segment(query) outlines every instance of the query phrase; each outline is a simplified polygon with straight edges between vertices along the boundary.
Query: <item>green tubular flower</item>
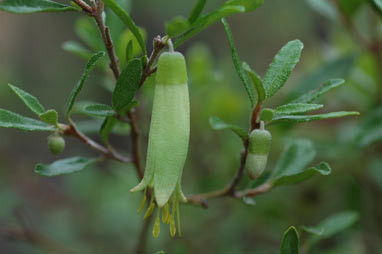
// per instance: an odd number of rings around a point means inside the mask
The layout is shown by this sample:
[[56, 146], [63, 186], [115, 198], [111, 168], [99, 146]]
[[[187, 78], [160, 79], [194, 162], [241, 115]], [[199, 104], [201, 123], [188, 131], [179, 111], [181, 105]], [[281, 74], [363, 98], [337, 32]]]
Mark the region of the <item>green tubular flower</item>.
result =
[[264, 123], [262, 120], [260, 125], [261, 125], [260, 129], [256, 129], [251, 132], [249, 138], [249, 146], [247, 155], [246, 160], [245, 168], [249, 175], [251, 179], [255, 179], [259, 177], [266, 168], [267, 160], [271, 145], [272, 138], [271, 133], [264, 129]]
[[[186, 64], [184, 57], [181, 53], [172, 51], [170, 46], [170, 52], [162, 53], [158, 61], [158, 67], [156, 75], [156, 81], [151, 122], [149, 136], [145, 175], [141, 182], [131, 190], [132, 192], [146, 190], [148, 187], [152, 189], [158, 209], [164, 207], [163, 216], [163, 221], [171, 225], [176, 223], [174, 217], [179, 211], [178, 201], [186, 202], [186, 199], [181, 190], [181, 177], [188, 150], [190, 127], [189, 98], [188, 92]], [[160, 212], [158, 211], [155, 225], [154, 236], [159, 234], [158, 225]], [[171, 202], [174, 204], [170, 214], [169, 203]], [[149, 209], [153, 209], [154, 204], [152, 199]], [[174, 226], [171, 226], [172, 236], [175, 231]]]

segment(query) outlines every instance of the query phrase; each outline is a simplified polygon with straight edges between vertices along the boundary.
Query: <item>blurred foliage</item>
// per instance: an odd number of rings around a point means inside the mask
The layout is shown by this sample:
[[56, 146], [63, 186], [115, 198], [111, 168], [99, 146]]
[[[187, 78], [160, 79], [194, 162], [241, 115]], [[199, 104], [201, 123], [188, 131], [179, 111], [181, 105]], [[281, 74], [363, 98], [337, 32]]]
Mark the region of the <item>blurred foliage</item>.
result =
[[[381, 53], [382, 27], [379, 0], [325, 1], [304, 0], [294, 1], [273, 0], [265, 2], [258, 11], [229, 18], [239, 55], [262, 76], [277, 51], [289, 40], [298, 38], [306, 44], [301, 61], [285, 87], [263, 106], [271, 108], [292, 100], [330, 79], [345, 78], [345, 84], [321, 97], [314, 103], [325, 104], [329, 111], [344, 109], [361, 111], [361, 117], [327, 120], [299, 125], [282, 124], [268, 127], [274, 137], [266, 173], [263, 178], [251, 183], [246, 175], [239, 187], [252, 187], [271, 177], [271, 169], [282, 167], [277, 162], [282, 156], [284, 147], [302, 137], [312, 140], [307, 150], [297, 149], [307, 162], [297, 168], [305, 168], [310, 162], [317, 166], [322, 161], [329, 161], [333, 172], [330, 176], [317, 176], [299, 185], [282, 186], [254, 199], [255, 205], [249, 206], [240, 201], [226, 198], [211, 201], [209, 210], [187, 205], [181, 206], [183, 237], [173, 239], [165, 232], [156, 239], [149, 236], [147, 244], [148, 254], [162, 250], [166, 253], [280, 253], [280, 245], [296, 246], [296, 232], [300, 238], [301, 252], [348, 254], [382, 254], [382, 94], [382, 57]], [[13, 130], [0, 129], [0, 233], [0, 239], [0, 253], [47, 253], [37, 247], [9, 238], [10, 233], [20, 230], [25, 220], [36, 231], [79, 253], [130, 253], [134, 250], [143, 221], [136, 213], [142, 194], [130, 194], [129, 190], [138, 183], [132, 166], [113, 162], [92, 164], [80, 172], [71, 175], [45, 178], [35, 174], [33, 165], [39, 161], [52, 162], [56, 159], [49, 153], [45, 134], [29, 135]], [[235, 125], [218, 122], [218, 129], [247, 129], [250, 110], [246, 93], [235, 71], [222, 25], [218, 24], [201, 33], [179, 49], [185, 53], [188, 65], [191, 108], [191, 143], [183, 179], [183, 188], [186, 194], [206, 192], [224, 187], [234, 175], [239, 161], [242, 141], [229, 131], [214, 131], [209, 124], [211, 115]], [[30, 114], [6, 85], [11, 81], [21, 88], [36, 94], [43, 104], [57, 109], [60, 117], [66, 112], [62, 106], [79, 77], [86, 59], [96, 52], [104, 49], [95, 24], [89, 19], [72, 15], [14, 16], [2, 12], [0, 18], [0, 30], [4, 35], [0, 40], [0, 107]], [[126, 11], [133, 10], [132, 15], [151, 50], [150, 39], [164, 31], [164, 23], [179, 14], [186, 15], [193, 6], [187, 1], [119, 1]], [[111, 103], [113, 82], [103, 74], [109, 73], [107, 57], [97, 63], [98, 73], [91, 76], [78, 102], [73, 107], [71, 112], [81, 130], [91, 135], [99, 131], [103, 122], [97, 117], [84, 114], [84, 107], [101, 103]], [[111, 12], [106, 12], [107, 23], [114, 28], [113, 37], [122, 70], [132, 57], [138, 57], [142, 52], [136, 39]], [[139, 121], [145, 152], [153, 91], [153, 76], [144, 85], [140, 97]], [[128, 139], [129, 128], [128, 124], [117, 124], [110, 136], [110, 142], [125, 153], [129, 150]], [[76, 140], [68, 139], [64, 157], [78, 156], [92, 157], [92, 153]], [[210, 0], [205, 7], [206, 14], [221, 4], [218, 0]], [[77, 54], [80, 58], [64, 55], [57, 45], [69, 41], [62, 45], [65, 50]], [[29, 34], [32, 29], [49, 32], [40, 36]], [[282, 242], [282, 233], [292, 225], [302, 230], [288, 229]], [[40, 169], [55, 170], [49, 165], [41, 165]]]

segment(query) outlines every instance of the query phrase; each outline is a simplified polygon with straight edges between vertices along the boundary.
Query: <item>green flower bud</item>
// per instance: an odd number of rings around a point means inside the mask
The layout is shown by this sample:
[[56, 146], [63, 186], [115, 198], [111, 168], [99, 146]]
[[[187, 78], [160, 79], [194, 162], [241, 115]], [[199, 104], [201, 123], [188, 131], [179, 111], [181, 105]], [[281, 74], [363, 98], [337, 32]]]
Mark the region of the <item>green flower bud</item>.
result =
[[[188, 150], [189, 141], [190, 125], [189, 99], [185, 58], [181, 53], [172, 51], [170, 44], [170, 52], [163, 53], [159, 58], [157, 71], [152, 114], [150, 127], [145, 174], [141, 182], [131, 190], [132, 192], [144, 190], [147, 188], [153, 189], [153, 193], [158, 209], [164, 208], [163, 214], [165, 223], [169, 223], [172, 234], [175, 221], [173, 216], [179, 212], [178, 203], [180, 201], [186, 202], [186, 199], [181, 190], [181, 177]], [[168, 205], [171, 201], [174, 205], [170, 216], [170, 213]], [[153, 208], [150, 204], [148, 214], [152, 213]], [[155, 232], [160, 232], [155, 229]]]
[[56, 134], [54, 134], [48, 137], [48, 144], [49, 148], [52, 153], [52, 154], [57, 155], [61, 154], [65, 147], [65, 139], [60, 136]]
[[264, 129], [264, 122], [261, 122], [261, 129], [256, 129], [252, 131], [249, 137], [249, 145], [246, 160], [245, 168], [249, 175], [251, 179], [255, 179], [259, 177], [266, 168], [267, 160], [271, 145], [272, 138], [271, 133]]
[[275, 113], [274, 109], [269, 108], [265, 108], [261, 111], [260, 116], [260, 120], [263, 121], [267, 122], [272, 120]]

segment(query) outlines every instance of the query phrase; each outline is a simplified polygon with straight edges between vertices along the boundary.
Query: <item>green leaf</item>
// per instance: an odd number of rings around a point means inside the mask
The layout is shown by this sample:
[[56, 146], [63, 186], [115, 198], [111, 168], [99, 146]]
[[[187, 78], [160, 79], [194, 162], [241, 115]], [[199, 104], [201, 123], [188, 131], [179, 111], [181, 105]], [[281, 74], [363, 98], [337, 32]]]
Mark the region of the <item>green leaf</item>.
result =
[[346, 229], [352, 225], [358, 220], [359, 216], [357, 212], [351, 211], [343, 211], [328, 217], [321, 222], [317, 225], [313, 227], [304, 227], [304, 231], [315, 232], [317, 233], [312, 235], [307, 240], [307, 245], [310, 246], [316, 243], [321, 240], [332, 237], [334, 235]]
[[147, 53], [144, 39], [138, 28], [128, 13], [115, 2], [115, 0], [103, 0], [104, 3], [119, 17], [130, 30], [134, 35], [138, 41], [141, 48], [144, 54], [146, 55]]
[[332, 89], [337, 87], [341, 85], [345, 82], [343, 79], [331, 79], [327, 81], [318, 88], [310, 91], [308, 93], [304, 94], [299, 97], [295, 99], [291, 102], [289, 103], [310, 103], [314, 101], [318, 98]]
[[35, 13], [42, 12], [58, 12], [73, 11], [77, 11], [74, 7], [66, 5], [56, 2], [48, 0], [5, 0], [0, 3], [0, 10], [12, 13], [19, 14]]
[[264, 78], [263, 83], [266, 93], [267, 98], [273, 96], [286, 82], [295, 66], [298, 62], [300, 58], [302, 50], [304, 46], [302, 42], [298, 40], [294, 40], [289, 42], [278, 52], [270, 65], [269, 69], [268, 69]]
[[195, 22], [198, 19], [202, 12], [206, 4], [207, 0], [196, 0], [196, 3], [191, 12], [188, 18], [188, 22], [191, 24]]
[[236, 13], [240, 13], [245, 12], [245, 8], [242, 6], [223, 6], [201, 17], [196, 21], [192, 25], [189, 30], [182, 34], [175, 40], [174, 45], [175, 48], [179, 46], [186, 41], [200, 32], [205, 29], [212, 24], [224, 17], [226, 17]]
[[299, 254], [300, 242], [298, 233], [295, 227], [291, 226], [293, 227], [289, 227], [287, 231], [284, 233], [280, 250], [280, 254]]
[[57, 126], [58, 122], [58, 114], [56, 110], [52, 109], [51, 109], [39, 115], [40, 119], [45, 122], [52, 125]]
[[54, 131], [55, 129], [54, 127], [43, 122], [30, 118], [22, 116], [7, 110], [1, 109], [0, 110], [0, 127], [7, 128], [15, 128], [20, 129], [26, 131]]
[[322, 120], [334, 118], [338, 118], [348, 116], [359, 115], [359, 112], [338, 111], [340, 112], [333, 112], [321, 114], [311, 115], [275, 115], [271, 122], [271, 124], [280, 123], [278, 122], [298, 123], [309, 122], [318, 120]]
[[212, 117], [210, 117], [209, 122], [211, 126], [214, 130], [227, 130], [227, 129], [231, 130], [235, 133], [243, 140], [247, 139], [248, 137], [248, 132], [239, 127], [238, 126], [226, 123], [222, 120], [219, 118], [215, 116]]
[[231, 15], [237, 13], [242, 13], [248, 11], [252, 11], [261, 6], [264, 0], [235, 0], [233, 1], [228, 1], [213, 11], [207, 14], [200, 17], [195, 21], [192, 24], [189, 30], [188, 30], [178, 37], [174, 43], [175, 48], [179, 46], [186, 41], [217, 21], [223, 18]]
[[339, 8], [346, 14], [350, 16], [354, 15], [366, 1], [367, 0], [339, 0]]
[[338, 13], [335, 6], [328, 0], [319, 0], [321, 1], [313, 0], [306, 0], [306, 1], [310, 7], [318, 13], [332, 20], [337, 20], [338, 18]]
[[[348, 74], [353, 66], [355, 61], [357, 57], [356, 54], [342, 56], [328, 62], [322, 64], [314, 68], [314, 71], [302, 77], [295, 87], [291, 93], [291, 97], [294, 98], [301, 95], [306, 93], [310, 90], [314, 89], [322, 84], [328, 80], [332, 79], [341, 78], [345, 78]], [[318, 1], [314, 0], [312, 1]]]
[[91, 51], [90, 51], [77, 42], [73, 41], [67, 41], [62, 44], [62, 49], [79, 57], [84, 59], [88, 59], [90, 58], [92, 54]]
[[260, 76], [253, 70], [250, 67], [247, 63], [243, 62], [242, 67], [243, 65], [243, 68], [248, 74], [251, 80], [253, 85], [257, 92], [259, 104], [265, 100], [266, 96], [262, 81]]
[[142, 62], [138, 59], [132, 59], [127, 65], [121, 74], [117, 81], [116, 86], [113, 93], [112, 102], [112, 108], [118, 112], [124, 109], [133, 99], [138, 89], [141, 80], [142, 68]]
[[275, 112], [276, 114], [285, 115], [289, 115], [306, 113], [307, 112], [316, 110], [321, 108], [324, 106], [321, 104], [311, 104], [297, 103], [294, 103], [290, 104], [282, 105], [276, 108]]
[[331, 173], [331, 169], [330, 165], [326, 162], [322, 162], [317, 165], [318, 166], [308, 168], [303, 170], [300, 172], [296, 172], [292, 175], [286, 175], [277, 179], [273, 183], [274, 186], [281, 185], [291, 184], [295, 184], [303, 181], [312, 177], [317, 174], [319, 174], [325, 176], [330, 174]]
[[72, 157], [71, 158], [67, 158], [59, 160], [56, 161], [49, 165], [45, 165], [40, 163], [36, 165], [35, 170], [36, 173], [42, 176], [48, 176], [48, 177], [77, 172], [82, 170], [91, 164], [97, 161], [98, 160], [94, 158]]
[[316, 152], [311, 141], [304, 139], [297, 139], [288, 144], [286, 148], [283, 152], [277, 164], [271, 177], [271, 182], [275, 183], [277, 181], [285, 177], [289, 177], [301, 174], [306, 168], [308, 164], [310, 164], [313, 160], [315, 158]]
[[178, 16], [174, 18], [169, 22], [166, 22], [165, 26], [166, 32], [167, 35], [171, 38], [172, 38], [179, 35], [184, 32], [188, 29], [190, 25], [188, 21], [184, 17], [180, 16]]
[[253, 86], [250, 83], [246, 74], [243, 69], [242, 64], [238, 55], [236, 51], [231, 31], [229, 25], [225, 19], [224, 18], [220, 21], [222, 21], [231, 49], [232, 54], [232, 58], [234, 65], [239, 77], [241, 80], [246, 90], [250, 100], [252, 107], [256, 104], [255, 94]]
[[44, 107], [40, 104], [36, 97], [26, 92], [21, 89], [14, 86], [10, 84], [8, 84], [8, 85], [13, 91], [24, 103], [31, 111], [38, 115], [44, 112], [45, 111]]
[[115, 115], [116, 112], [109, 106], [104, 104], [91, 104], [93, 105], [88, 105], [84, 107], [83, 111], [87, 114], [94, 116], [104, 117], [111, 116]]
[[72, 108], [75, 101], [85, 82], [99, 59], [105, 55], [105, 53], [103, 52], [99, 52], [93, 55], [92, 55], [87, 64], [81, 78], [72, 91], [68, 99], [66, 107], [66, 116], [69, 117]]
[[[112, 41], [117, 42], [117, 41], [125, 29], [126, 27], [125, 25], [117, 15], [109, 8], [107, 8], [105, 12], [106, 14], [106, 19], [105, 23], [108, 28], [109, 26], [111, 37], [112, 37]], [[131, 9], [131, 0], [116, 0], [116, 3], [123, 9], [128, 13]]]

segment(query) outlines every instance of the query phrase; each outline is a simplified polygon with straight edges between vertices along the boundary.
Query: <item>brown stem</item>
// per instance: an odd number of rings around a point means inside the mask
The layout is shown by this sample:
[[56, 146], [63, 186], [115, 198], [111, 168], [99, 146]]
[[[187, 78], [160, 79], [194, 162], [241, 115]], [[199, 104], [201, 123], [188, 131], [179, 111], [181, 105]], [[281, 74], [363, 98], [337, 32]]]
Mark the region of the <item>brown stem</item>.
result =
[[85, 11], [85, 12], [90, 13], [92, 12], [92, 8], [85, 2], [81, 0], [74, 0], [75, 3]]

